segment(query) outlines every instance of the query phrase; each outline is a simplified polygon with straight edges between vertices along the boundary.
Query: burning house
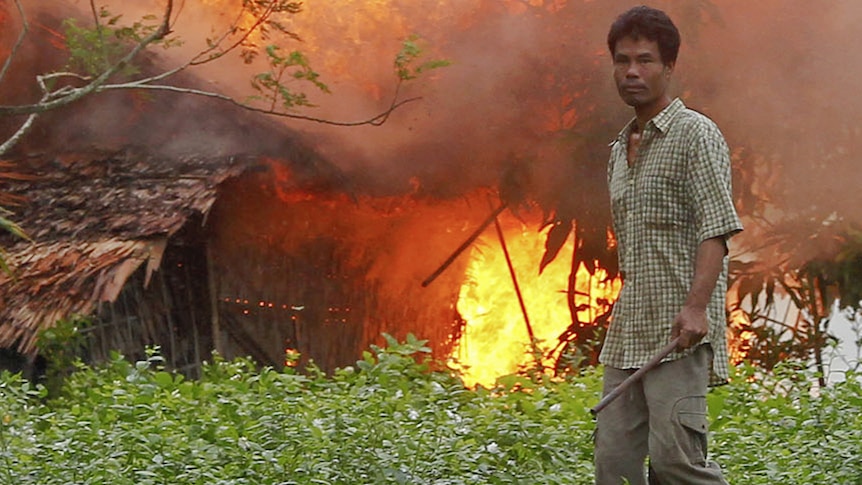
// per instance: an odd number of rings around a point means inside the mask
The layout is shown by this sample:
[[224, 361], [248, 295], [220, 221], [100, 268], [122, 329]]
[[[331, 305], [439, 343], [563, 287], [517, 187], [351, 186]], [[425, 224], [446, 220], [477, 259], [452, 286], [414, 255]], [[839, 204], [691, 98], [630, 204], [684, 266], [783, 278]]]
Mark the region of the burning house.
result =
[[[5, 242], [15, 275], [3, 277], [1, 342], [32, 356], [38, 331], [73, 315], [92, 316], [90, 358], [103, 360], [111, 349], [138, 358], [146, 345], [159, 345], [169, 365], [182, 370], [192, 369], [214, 349], [226, 356], [250, 355], [263, 364], [282, 364], [286, 348], [295, 350], [327, 369], [350, 363], [384, 331], [403, 338], [408, 330], [439, 343], [436, 350], [443, 354], [457, 325], [452, 305], [458, 289], [448, 281], [449, 293], [414, 290], [393, 281], [406, 254], [421, 251], [425, 238], [400, 255], [388, 250], [398, 242], [400, 227], [418, 224], [416, 211], [405, 214], [404, 200], [352, 201], [346, 192], [305, 187], [295, 181], [281, 181], [285, 162], [256, 157], [164, 158], [128, 151], [121, 153], [50, 153], [17, 160], [27, 180], [10, 183], [8, 191], [24, 200], [17, 216], [35, 242]], [[413, 202], [424, 218], [434, 215]], [[373, 231], [360, 230], [365, 225], [376, 225]], [[428, 227], [446, 233], [431, 221]]]
[[[475, 297], [476, 280], [490, 281], [507, 266], [502, 257], [484, 265], [508, 239], [517, 251], [537, 259], [541, 254], [541, 240], [529, 232], [523, 220], [501, 216], [507, 234], [479, 244], [478, 258], [451, 252], [483, 227], [491, 191], [478, 191], [469, 197], [445, 200], [418, 195], [375, 197], [354, 194], [347, 182], [296, 140], [279, 133], [278, 158], [259, 155], [208, 156], [204, 155], [159, 156], [130, 147], [120, 151], [58, 151], [29, 148], [14, 160], [18, 179], [6, 184], [5, 192], [17, 199], [16, 217], [34, 242], [3, 239], [14, 274], [2, 276], [0, 343], [32, 357], [39, 331], [76, 314], [94, 317], [88, 329], [90, 359], [102, 360], [114, 349], [132, 358], [141, 357], [146, 345], [159, 345], [168, 365], [193, 374], [213, 349], [228, 357], [250, 355], [263, 364], [280, 365], [289, 349], [327, 369], [350, 364], [385, 332], [402, 339], [408, 332], [429, 340], [438, 358], [450, 355], [463, 329], [465, 315], [478, 322], [482, 317], [481, 300]], [[524, 333], [521, 312], [516, 309], [505, 333]], [[489, 285], [514, 304], [509, 279]], [[240, 130], [248, 137], [268, 127], [251, 123]], [[519, 348], [502, 349], [508, 359], [518, 359]], [[541, 297], [528, 282], [522, 294]], [[564, 327], [569, 316], [557, 314], [555, 320]], [[538, 337], [549, 340], [558, 336], [545, 330]]]
[[[249, 121], [220, 107], [217, 111], [228, 118], [239, 137], [276, 140], [267, 156], [260, 145], [255, 155], [158, 155], [134, 147], [100, 151], [70, 140], [71, 152], [26, 143], [13, 162], [18, 179], [5, 184], [5, 192], [16, 200], [16, 219], [34, 241], [14, 241], [6, 234], [3, 242], [15, 274], [2, 276], [0, 344], [32, 356], [39, 331], [76, 314], [95, 317], [89, 329], [91, 359], [103, 359], [113, 349], [132, 357], [140, 356], [145, 345], [159, 345], [169, 365], [182, 370], [192, 370], [215, 349], [225, 356], [250, 355], [263, 364], [279, 365], [288, 348], [328, 369], [350, 363], [384, 331], [403, 338], [408, 331], [437, 342], [437, 351], [443, 355], [456, 325], [453, 304], [458, 287], [449, 280], [435, 290], [408, 287], [404, 257], [425, 252], [429, 267], [440, 251], [431, 246], [436, 238], [455, 240], [460, 232], [434, 221], [435, 213], [458, 210], [445, 203], [430, 211], [420, 199], [357, 198], [338, 174], [288, 133], [269, 124]], [[199, 125], [176, 136], [206, 136], [225, 142], [225, 133], [209, 132]], [[208, 116], [213, 105], [205, 102], [205, 113], [183, 107], [190, 117]], [[75, 113], [52, 118], [51, 124], [74, 123]], [[431, 234], [409, 241], [421, 222]], [[136, 115], [136, 126], [151, 122], [145, 112]], [[173, 137], [158, 129], [167, 141]]]
[[[335, 127], [259, 117], [219, 101], [178, 94], [131, 91], [106, 92], [68, 109], [47, 113], [8, 159], [24, 177], [2, 187], [20, 198], [11, 209], [34, 243], [2, 239], [17, 275], [0, 283], [0, 344], [33, 356], [37, 332], [74, 313], [97, 315], [90, 332], [94, 357], [114, 347], [131, 356], [156, 343], [174, 368], [192, 368], [215, 348], [227, 356], [251, 355], [263, 363], [280, 364], [289, 349], [327, 369], [351, 363], [384, 332], [401, 338], [409, 332], [429, 340], [437, 358], [455, 358], [474, 373], [468, 380], [487, 382], [524, 362], [532, 339], [543, 342], [543, 353], [554, 359], [569, 342], [593, 342], [619, 287], [606, 191], [607, 144], [632, 114], [613, 93], [604, 38], [608, 24], [631, 2], [564, 0], [375, 1], [311, 2], [283, 25], [302, 36], [301, 46], [333, 89], [331, 95], [311, 94], [315, 117], [351, 121], [386, 109], [396, 88], [390, 60], [404, 39], [419, 33], [430, 56], [452, 60], [452, 66], [399, 89], [402, 96], [422, 98], [395, 111], [383, 126]], [[809, 141], [809, 119], [824, 126], [853, 118], [854, 102], [799, 117], [798, 106], [818, 106], [851, 90], [853, 76], [833, 75], [834, 83], [810, 90], [806, 73], [836, 73], [841, 65], [828, 47], [852, 30], [857, 8], [835, 2], [812, 18], [797, 15], [805, 3], [773, 0], [731, 7], [723, 2], [657, 2], [678, 20], [684, 37], [677, 88], [687, 104], [715, 118], [733, 148], [734, 186], [742, 216], [833, 212], [837, 192], [856, 207], [858, 171], [835, 172], [851, 164], [858, 128], [842, 124]], [[33, 18], [29, 39], [0, 85], [0, 106], [37, 96], [31, 76], [58, 66], [49, 54], [63, 48], [58, 19], [72, 15], [74, 7], [60, 0]], [[145, 69], [177, 60], [226, 16], [229, 0], [192, 1], [172, 27], [190, 42], [146, 59]], [[179, 85], [208, 87], [242, 99], [258, 65], [236, 62], [225, 67], [207, 65], [173, 79]], [[104, 2], [133, 16], [160, 2]], [[12, 2], [0, 2], [0, 23], [17, 23]], [[791, 80], [783, 70], [801, 59], [812, 67]], [[1, 29], [4, 58], [15, 41], [15, 29]], [[763, 235], [755, 219], [742, 238]], [[805, 40], [786, 39], [785, 32], [807, 32]], [[751, 45], [758, 45], [770, 63], [752, 55]], [[583, 346], [584, 357], [594, 359], [596, 347]], [[0, 119], [4, 139], [14, 123]]]
[[[14, 202], [15, 218], [34, 241], [1, 236], [15, 274], [0, 276], [0, 345], [33, 358], [39, 332], [75, 315], [90, 316], [88, 355], [93, 360], [105, 359], [112, 349], [132, 358], [141, 357], [146, 346], [158, 345], [169, 366], [193, 374], [213, 349], [227, 357], [250, 355], [262, 364], [282, 365], [287, 350], [328, 370], [351, 363], [385, 332], [401, 339], [409, 332], [429, 341], [435, 357], [453, 357], [473, 371], [494, 355], [489, 374], [472, 378], [488, 380], [519, 365], [533, 340], [544, 341], [558, 356], [560, 335], [572, 328], [572, 314], [580, 328], [606, 313], [618, 284], [611, 273], [596, 273], [594, 252], [583, 252], [584, 242], [569, 239], [570, 227], [532, 198], [526, 164], [510, 154], [495, 175], [480, 171], [454, 180], [419, 162], [410, 177], [374, 176], [348, 170], [331, 160], [345, 158], [348, 145], [333, 149], [327, 133], [302, 133], [220, 102], [168, 93], [118, 91], [97, 96], [44, 116], [8, 159], [16, 175], [3, 188]], [[52, 69], [50, 52], [57, 51], [57, 19], [44, 12], [1, 88], [3, 100], [32, 98], [32, 74]], [[445, 143], [422, 149], [447, 164]], [[508, 301], [508, 309], [489, 312], [488, 301]], [[572, 255], [572, 262], [551, 263], [556, 254]], [[182, 75], [178, 82], [193, 85], [201, 80]], [[600, 242], [605, 244], [605, 228], [599, 227]]]
[[445, 356], [457, 324], [453, 305], [459, 287], [448, 280], [434, 290], [410, 288], [404, 258], [424, 252], [431, 262], [442, 257], [434, 239], [457, 239], [461, 231], [434, 221], [435, 214], [459, 210], [444, 202], [431, 210], [418, 198], [371, 198], [359, 196], [341, 173], [285, 127], [216, 102], [175, 96], [142, 97], [121, 91], [46, 116], [8, 161], [16, 175], [3, 186], [19, 224], [26, 229], [33, 242], [2, 236], [13, 274], [0, 276], [0, 344], [33, 358], [39, 331], [77, 315], [93, 318], [87, 330], [89, 359], [102, 360], [114, 349], [131, 358], [141, 357], [145, 346], [158, 345], [169, 366], [193, 374], [214, 349], [227, 357], [250, 355], [262, 364], [281, 365], [289, 348], [326, 369], [351, 363], [372, 343], [380, 343], [382, 331], [403, 338], [409, 331], [434, 342], [436, 354]]

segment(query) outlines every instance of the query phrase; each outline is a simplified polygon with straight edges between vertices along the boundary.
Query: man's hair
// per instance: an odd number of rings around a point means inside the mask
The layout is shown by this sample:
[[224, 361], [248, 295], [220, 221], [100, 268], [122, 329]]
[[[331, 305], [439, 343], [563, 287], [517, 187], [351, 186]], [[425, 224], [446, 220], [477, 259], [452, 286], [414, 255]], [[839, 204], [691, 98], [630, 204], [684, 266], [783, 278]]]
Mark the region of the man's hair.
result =
[[619, 16], [614, 22], [609, 30], [607, 42], [612, 56], [614, 55], [617, 42], [621, 39], [628, 37], [634, 39], [644, 39], [657, 42], [663, 64], [675, 63], [677, 58], [680, 45], [680, 35], [676, 27], [669, 17], [663, 11], [645, 6], [639, 6], [630, 9]]

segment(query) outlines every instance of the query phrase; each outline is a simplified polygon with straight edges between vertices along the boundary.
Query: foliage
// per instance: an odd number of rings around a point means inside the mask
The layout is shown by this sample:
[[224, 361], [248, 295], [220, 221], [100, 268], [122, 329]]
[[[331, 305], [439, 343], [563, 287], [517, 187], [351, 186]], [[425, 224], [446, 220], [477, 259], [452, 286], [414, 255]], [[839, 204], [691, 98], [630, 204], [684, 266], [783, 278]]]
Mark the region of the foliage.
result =
[[309, 62], [305, 55], [298, 51], [290, 52], [286, 57], [280, 54], [280, 48], [274, 44], [265, 48], [266, 56], [270, 70], [255, 76], [252, 80], [252, 87], [260, 94], [252, 98], [269, 102], [273, 110], [280, 102], [283, 109], [288, 110], [300, 106], [312, 106], [305, 93], [292, 91], [285, 84], [287, 78], [310, 82], [322, 92], [329, 93], [329, 87], [319, 80], [319, 75], [310, 67]]
[[[777, 265], [762, 261], [732, 262], [730, 283], [737, 296], [730, 310], [744, 315], [745, 325], [735, 324], [735, 332], [748, 332], [746, 358], [767, 370], [788, 359], [804, 361], [813, 359], [820, 373], [824, 370], [823, 350], [837, 339], [829, 332], [835, 304], [850, 312], [859, 312], [862, 301], [862, 230], [851, 225], [818, 223], [809, 232], [815, 253], [780, 233], [766, 240], [766, 246], [774, 249], [777, 254], [789, 255]], [[774, 315], [778, 295], [785, 295], [800, 313], [796, 323]]]
[[[29, 239], [29, 238], [20, 226], [8, 217], [12, 215], [12, 212], [0, 206], [0, 230], [7, 232], [20, 238]], [[0, 270], [12, 276], [12, 271], [6, 260], [7, 258], [6, 253], [1, 246], [0, 249]]]
[[[355, 364], [327, 376], [312, 367], [302, 374], [292, 369], [256, 369], [249, 360], [216, 360], [207, 366], [200, 380], [192, 381], [162, 368], [159, 356], [152, 352], [146, 361], [131, 363], [117, 355], [100, 369], [83, 367], [66, 381], [62, 398], [46, 400], [44, 390], [8, 373], [0, 377], [0, 478], [5, 483], [52, 485], [70, 483], [152, 484], [367, 484], [592, 484], [592, 419], [587, 409], [598, 400], [601, 376], [593, 370], [566, 381], [514, 375], [502, 378], [494, 389], [466, 390], [459, 378], [448, 373], [431, 371], [424, 342], [410, 337], [401, 343], [389, 338], [387, 348], [374, 348]], [[773, 375], [756, 377], [753, 368], [743, 368], [737, 380], [709, 396], [714, 424], [713, 447], [731, 482], [753, 484], [859, 483], [862, 475], [859, 451], [862, 441], [862, 393], [857, 376], [818, 392], [810, 387], [810, 374], [783, 366]]]
[[801, 268], [800, 272], [810, 279], [819, 278], [828, 290], [823, 292], [826, 299], [825, 304], [830, 308], [837, 298], [842, 309], [862, 310], [862, 227], [848, 227], [836, 236], [839, 242], [839, 246], [835, 255], [831, 255], [827, 258], [822, 257], [810, 260]]
[[58, 321], [54, 326], [40, 330], [36, 343], [39, 353], [47, 362], [45, 373], [45, 385], [49, 396], [57, 396], [61, 391], [66, 378], [74, 371], [82, 353], [86, 349], [87, 342], [82, 330], [91, 323], [89, 319], [79, 316], [73, 316], [67, 319]]
[[[288, 29], [282, 19], [282, 15], [294, 15], [302, 12], [302, 3], [290, 0], [242, 0], [242, 9], [257, 20], [250, 26], [238, 24], [233, 27], [236, 33], [241, 34], [241, 56], [246, 63], [252, 62], [260, 53], [260, 44], [251, 35], [245, 35], [255, 31], [259, 32], [261, 41], [267, 41], [273, 38], [273, 34], [281, 34], [299, 41], [299, 36]], [[208, 44], [212, 47], [217, 47], [219, 42], [213, 39], [208, 39]], [[221, 54], [216, 52], [216, 56]]]
[[[14, 213], [3, 206], [17, 202], [16, 200], [7, 193], [0, 190], [0, 231], [9, 233], [18, 238], [30, 240], [29, 236], [25, 232], [13, 219]], [[8, 162], [0, 160], [0, 183], [6, 180], [19, 179], [24, 176], [13, 169], [14, 165]], [[0, 246], [0, 271], [4, 272], [8, 275], [14, 275], [7, 262], [6, 252]]]
[[[82, 26], [77, 18], [64, 19], [63, 28], [69, 55], [68, 66], [70, 70], [91, 76], [97, 76], [122, 59], [126, 54], [131, 43], [140, 43], [158, 30], [160, 20], [157, 16], [148, 15], [128, 26], [121, 23], [122, 15], [113, 15], [105, 6], [101, 6], [97, 14], [99, 22], [92, 26]], [[179, 45], [179, 39], [163, 37], [154, 39], [153, 44], [168, 47]], [[133, 63], [124, 63], [119, 73], [125, 75], [139, 74], [138, 70]]]
[[433, 60], [425, 62], [417, 66], [414, 65], [424, 52], [420, 45], [420, 37], [416, 35], [410, 35], [402, 44], [402, 48], [396, 55], [394, 65], [398, 78], [403, 81], [415, 79], [425, 72], [450, 65], [450, 62], [446, 60]]
[[838, 484], [858, 484], [862, 482], [862, 415], [862, 375], [848, 372], [844, 380], [824, 388], [816, 386], [817, 377], [797, 363], [786, 362], [777, 366], [772, 374], [764, 375], [751, 366], [740, 368], [735, 384], [710, 396], [709, 404], [712, 421], [714, 458], [725, 467], [731, 483], [765, 484], [770, 483], [805, 484], [823, 483]]
[[[148, 15], [130, 23], [91, 0], [92, 19], [87, 24], [77, 19], [68, 19], [62, 23], [69, 58], [64, 72], [37, 73], [35, 83], [41, 91], [39, 102], [0, 106], [0, 116], [27, 116], [14, 134], [0, 144], [0, 155], [9, 151], [33, 128], [35, 120], [43, 113], [68, 106], [94, 94], [111, 90], [137, 90], [166, 91], [218, 99], [257, 112], [269, 115], [341, 126], [382, 125], [396, 108], [415, 99], [399, 99], [397, 90], [387, 109], [364, 120], [345, 122], [297, 114], [292, 108], [312, 106], [304, 92], [291, 89], [288, 82], [303, 81], [324, 92], [329, 91], [303, 54], [295, 50], [284, 56], [277, 45], [300, 41], [300, 37], [286, 27], [290, 16], [301, 13], [301, 2], [286, 0], [243, 0], [235, 17], [222, 32], [206, 39], [206, 47], [175, 67], [160, 71], [143, 73], [138, 65], [143, 53], [155, 46], [169, 48], [182, 44], [178, 34], [171, 29], [183, 7], [168, 0], [159, 16]], [[252, 63], [263, 53], [269, 70], [252, 77], [252, 86], [258, 94], [241, 101], [223, 93], [171, 84], [168, 80], [174, 74], [221, 59], [233, 51], [246, 63]], [[413, 68], [414, 63], [421, 54], [417, 37], [411, 37], [395, 61], [398, 84], [416, 77], [424, 71], [446, 65], [446, 61], [430, 61]], [[18, 38], [0, 71], [1, 82], [30, 32], [30, 21], [21, 0], [15, 0], [22, 26]]]

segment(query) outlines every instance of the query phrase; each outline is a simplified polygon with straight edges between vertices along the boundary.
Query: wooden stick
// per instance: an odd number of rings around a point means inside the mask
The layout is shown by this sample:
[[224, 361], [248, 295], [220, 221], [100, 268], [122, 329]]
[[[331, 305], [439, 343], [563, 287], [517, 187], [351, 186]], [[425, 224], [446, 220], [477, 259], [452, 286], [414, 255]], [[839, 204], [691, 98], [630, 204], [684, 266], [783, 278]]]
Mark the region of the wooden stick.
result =
[[438, 269], [422, 282], [421, 286], [426, 287], [448, 268], [461, 253], [468, 248], [497, 217], [507, 207], [507, 203], [503, 203], [481, 224], [479, 228], [475, 231], [442, 263]]
[[636, 382], [642, 378], [644, 374], [654, 368], [668, 355], [675, 350], [681, 337], [677, 337], [665, 346], [644, 365], [627, 378], [609, 393], [603, 397], [599, 403], [589, 411], [595, 416]]
[[[210, 299], [211, 321], [213, 344], [213, 349], [223, 357], [227, 358], [223, 339], [221, 333], [221, 323], [219, 315], [218, 294], [217, 296], [218, 286], [215, 273], [214, 258], [214, 250], [211, 244], [206, 244], [206, 254], [208, 285]], [[203, 371], [201, 366], [198, 371]]]
[[523, 315], [530, 342], [530, 346], [534, 353], [537, 351], [535, 337], [525, 304], [522, 292], [521, 292], [517, 277], [507, 246], [505, 238], [500, 223], [495, 216], [494, 222], [496, 230], [505, 258], [513, 284], [516, 295]]

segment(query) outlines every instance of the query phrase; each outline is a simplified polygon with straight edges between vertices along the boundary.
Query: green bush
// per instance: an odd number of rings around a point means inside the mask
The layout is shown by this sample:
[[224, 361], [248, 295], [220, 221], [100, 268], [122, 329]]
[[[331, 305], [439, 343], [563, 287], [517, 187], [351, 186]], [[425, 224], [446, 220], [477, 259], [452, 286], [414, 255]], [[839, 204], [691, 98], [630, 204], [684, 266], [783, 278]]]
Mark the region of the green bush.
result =
[[[564, 382], [518, 376], [504, 377], [496, 389], [467, 390], [456, 375], [430, 370], [424, 343], [411, 337], [401, 343], [389, 339], [387, 348], [373, 348], [356, 365], [327, 376], [313, 368], [300, 374], [293, 369], [258, 369], [248, 360], [216, 361], [206, 366], [201, 379], [192, 381], [163, 369], [159, 355], [151, 353], [149, 360], [132, 364], [118, 355], [101, 368], [81, 367], [65, 380], [63, 391], [56, 398], [15, 375], [0, 376], [0, 482], [23, 484], [540, 484], [592, 484], [592, 419], [588, 410], [598, 399], [601, 378], [594, 370]], [[856, 376], [819, 392], [810, 387], [808, 374], [786, 367], [778, 374], [753, 380], [754, 370], [742, 368], [738, 379], [709, 396], [714, 423], [713, 448], [733, 484], [862, 484], [862, 393]]]
[[844, 380], [823, 388], [816, 387], [816, 375], [800, 366], [784, 363], [767, 376], [759, 376], [755, 369], [750, 367], [740, 369], [735, 384], [710, 396], [710, 412], [712, 416], [713, 444], [717, 459], [737, 483], [764, 484], [862, 484], [862, 376], [848, 371]]

